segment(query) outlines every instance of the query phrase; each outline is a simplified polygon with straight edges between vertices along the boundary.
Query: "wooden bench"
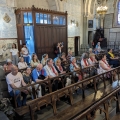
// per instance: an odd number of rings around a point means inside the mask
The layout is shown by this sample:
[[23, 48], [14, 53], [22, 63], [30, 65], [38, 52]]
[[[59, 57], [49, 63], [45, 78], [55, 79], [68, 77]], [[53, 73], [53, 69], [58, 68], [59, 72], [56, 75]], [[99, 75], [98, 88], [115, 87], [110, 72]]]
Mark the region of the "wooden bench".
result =
[[[48, 89], [50, 94], [52, 91], [52, 87], [54, 84], [54, 82], [60, 78], [61, 78], [62, 87], [64, 88], [66, 86], [64, 84], [67, 77], [71, 78], [73, 84], [74, 83], [75, 83], [73, 75], [73, 72], [68, 72], [70, 73], [59, 74], [59, 76], [55, 77], [45, 80], [32, 84], [28, 85], [24, 87], [21, 88], [24, 89], [27, 87], [31, 87], [30, 86], [34, 87], [34, 85], [39, 84], [39, 86], [44, 85], [46, 89], [47, 87]], [[90, 70], [94, 67], [95, 69], [96, 65], [95, 65], [93, 66], [92, 66], [85, 68], [84, 69], [90, 72]], [[17, 109], [16, 97], [18, 96], [14, 96], [15, 106]], [[77, 72], [79, 72], [83, 77], [83, 74], [84, 74], [82, 70], [78, 71], [80, 70], [76, 71]], [[82, 77], [83, 78], [85, 79], [86, 78]], [[34, 95], [35, 97], [35, 92]]]
[[[93, 105], [92, 105], [86, 110], [82, 113], [78, 115], [72, 120], [80, 120], [85, 117], [88, 119], [86, 120], [94, 120], [94, 116], [91, 116], [91, 112], [93, 111], [97, 111], [98, 109], [104, 113], [105, 114], [105, 118], [106, 120], [110, 120], [108, 108], [109, 108], [109, 103], [108, 102], [109, 100], [114, 98], [114, 99], [116, 102], [116, 113], [120, 112], [120, 107], [119, 103], [120, 105], [120, 100], [118, 94], [120, 90], [120, 85], [118, 88], [112, 91], [107, 95], [102, 98]], [[103, 105], [103, 107], [100, 106]], [[118, 120], [116, 119], [115, 119], [113, 120]], [[54, 120], [53, 118], [52, 120]]]
[[[102, 89], [97, 91], [97, 93], [94, 93], [86, 97], [84, 97], [86, 98], [74, 104], [61, 112], [54, 116], [49, 118], [48, 120], [63, 120], [72, 119], [79, 114], [84, 113], [82, 112], [86, 111], [93, 106], [100, 100], [111, 93], [117, 89], [118, 89], [118, 88], [117, 84], [113, 89], [110, 85], [105, 89]], [[91, 111], [92, 112], [94, 109]], [[91, 120], [93, 120], [92, 118]], [[120, 89], [120, 86], [119, 87]]]
[[50, 104], [51, 106], [52, 104], [53, 108], [54, 114], [57, 114], [56, 101], [60, 99], [61, 97], [66, 95], [67, 96], [70, 98], [70, 102], [72, 106], [73, 104], [73, 94], [76, 89], [81, 88], [82, 90], [82, 96], [83, 100], [85, 98], [85, 94], [84, 89], [85, 91], [85, 85], [83, 84], [91, 80], [92, 78], [94, 82], [94, 89], [96, 94], [97, 92], [97, 86], [96, 88], [97, 79], [95, 78], [99, 78], [101, 77], [104, 84], [104, 88], [106, 88], [105, 79], [105, 74], [109, 72], [113, 72], [113, 71], [118, 69], [119, 71], [120, 67], [118, 68], [117, 68], [102, 74], [89, 78], [82, 81], [69, 86], [59, 90], [51, 93], [40, 98], [38, 98], [27, 103], [28, 106], [30, 106], [31, 116], [32, 119], [34, 119], [34, 116], [33, 118], [35, 110], [39, 109], [41, 106]]
[[[35, 100], [28, 103], [28, 106], [30, 106], [31, 116], [32, 120], [34, 120], [34, 112], [42, 106], [44, 105], [48, 105], [48, 104], [52, 105], [54, 113], [55, 114], [57, 114], [56, 101], [60, 99], [61, 97], [66, 95], [67, 96], [70, 98], [70, 102], [72, 106], [73, 104], [73, 92], [80, 87], [80, 89], [81, 87], [83, 91], [82, 95], [83, 99], [85, 98], [84, 89], [83, 83], [84, 83], [90, 80], [90, 78], [85, 80], [84, 80], [78, 83], [76, 83], [60, 90], [54, 92], [44, 96], [40, 98], [38, 98]], [[108, 94], [110, 92], [114, 89], [111, 89], [110, 85], [107, 90], [106, 88]], [[92, 100], [92, 105], [94, 101], [95, 102], [97, 102]], [[95, 93], [97, 94], [97, 92], [95, 89]], [[105, 91], [104, 93], [103, 91], [104, 95], [106, 95]], [[96, 77], [100, 77], [100, 75], [99, 75]], [[105, 72], [103, 75], [104, 77]], [[104, 86], [105, 88], [107, 87], [105, 86]], [[82, 107], [85, 108], [85, 107], [86, 106]], [[65, 112], [64, 110], [63, 114]], [[82, 88], [81, 86], [82, 83]], [[103, 90], [104, 92], [104, 89]], [[99, 94], [98, 95], [99, 97]]]

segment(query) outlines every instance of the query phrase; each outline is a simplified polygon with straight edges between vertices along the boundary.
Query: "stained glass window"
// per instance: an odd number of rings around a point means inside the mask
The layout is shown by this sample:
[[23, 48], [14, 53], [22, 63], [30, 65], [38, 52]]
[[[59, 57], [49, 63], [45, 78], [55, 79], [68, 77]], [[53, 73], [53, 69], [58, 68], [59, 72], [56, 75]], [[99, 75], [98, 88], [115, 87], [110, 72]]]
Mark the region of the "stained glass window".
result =
[[120, 24], [120, 0], [118, 3], [118, 24]]

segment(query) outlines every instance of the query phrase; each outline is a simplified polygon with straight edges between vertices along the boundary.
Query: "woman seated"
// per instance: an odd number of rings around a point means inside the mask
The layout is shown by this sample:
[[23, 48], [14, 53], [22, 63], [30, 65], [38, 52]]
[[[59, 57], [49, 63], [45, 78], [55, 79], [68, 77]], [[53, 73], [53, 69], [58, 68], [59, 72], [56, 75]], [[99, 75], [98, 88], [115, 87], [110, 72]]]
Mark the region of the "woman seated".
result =
[[108, 59], [110, 65], [113, 65], [113, 67], [118, 67], [120, 65], [119, 60], [119, 58], [114, 56], [112, 49], [108, 49], [107, 59]]
[[89, 48], [89, 54], [92, 54], [93, 53], [93, 49], [91, 48]]
[[96, 54], [100, 53], [101, 49], [100, 42], [98, 42], [95, 48], [95, 54]]
[[95, 57], [95, 54], [93, 53], [92, 52], [89, 56], [89, 57], [88, 61], [89, 65], [96, 65], [94, 64], [98, 62]]
[[55, 63], [55, 67], [58, 73], [61, 74], [66, 73], [66, 72], [62, 66], [61, 64], [61, 60], [58, 58]]
[[99, 62], [99, 67], [98, 74], [100, 74], [108, 71], [112, 69], [111, 68], [106, 59], [106, 55], [104, 55], [106, 54], [102, 55], [102, 57], [100, 61]]
[[90, 66], [88, 62], [88, 56], [85, 52], [82, 56], [81, 64], [82, 68], [85, 68]]
[[44, 54], [42, 57], [41, 63], [44, 67], [45, 66], [48, 58], [48, 54]]
[[32, 59], [30, 63], [31, 67], [36, 67], [40, 62], [38, 59], [37, 55], [35, 54], [33, 54], [32, 57]]
[[67, 60], [66, 58], [66, 54], [63, 52], [60, 57], [61, 62], [63, 62]]
[[[75, 82], [79, 81], [77, 80], [82, 80], [82, 77], [79, 71], [80, 69], [81, 68], [77, 65], [76, 60], [76, 58], [74, 57], [71, 58], [70, 71], [73, 72], [73, 76], [75, 77]], [[76, 72], [77, 71], [79, 72]], [[77, 77], [77, 78], [76, 79], [76, 77]]]
[[19, 70], [20, 69], [24, 69], [28, 67], [27, 63], [25, 61], [24, 63], [24, 58], [22, 57], [20, 57], [18, 65]]
[[61, 63], [61, 64], [66, 71], [67, 69], [67, 64], [69, 67], [69, 62], [66, 58], [66, 54], [63, 52], [60, 57]]
[[11, 67], [13, 66], [12, 61], [11, 59], [7, 59], [6, 62], [6, 64], [2, 67], [4, 67], [4, 71], [7, 72], [11, 72]]

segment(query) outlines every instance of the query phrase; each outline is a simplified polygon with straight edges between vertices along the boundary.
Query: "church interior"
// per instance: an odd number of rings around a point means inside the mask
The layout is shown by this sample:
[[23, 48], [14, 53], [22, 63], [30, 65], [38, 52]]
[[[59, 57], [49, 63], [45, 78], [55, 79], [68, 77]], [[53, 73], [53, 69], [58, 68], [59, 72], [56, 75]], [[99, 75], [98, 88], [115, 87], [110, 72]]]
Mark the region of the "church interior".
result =
[[120, 120], [120, 46], [120, 0], [0, 0], [0, 120]]

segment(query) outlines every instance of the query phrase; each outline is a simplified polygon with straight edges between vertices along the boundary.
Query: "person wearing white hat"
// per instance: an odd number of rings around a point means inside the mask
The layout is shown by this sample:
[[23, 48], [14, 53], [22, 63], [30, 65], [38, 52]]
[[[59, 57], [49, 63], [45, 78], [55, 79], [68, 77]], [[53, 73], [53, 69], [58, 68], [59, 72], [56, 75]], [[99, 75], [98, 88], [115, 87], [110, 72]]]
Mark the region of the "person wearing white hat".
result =
[[81, 74], [78, 74], [80, 73], [75, 71], [80, 70], [80, 68], [77, 64], [76, 62], [76, 58], [75, 57], [71, 57], [70, 71], [73, 72], [73, 76], [78, 78], [76, 79], [75, 80], [76, 83], [78, 80], [82, 80], [82, 78]]
[[7, 59], [6, 62], [6, 63], [3, 67], [5, 72], [11, 72], [11, 67], [13, 66], [12, 61], [11, 59]]

